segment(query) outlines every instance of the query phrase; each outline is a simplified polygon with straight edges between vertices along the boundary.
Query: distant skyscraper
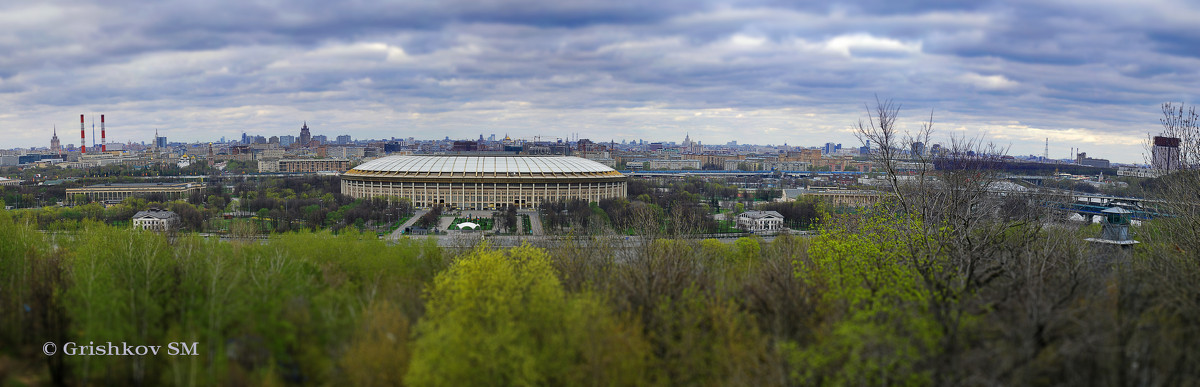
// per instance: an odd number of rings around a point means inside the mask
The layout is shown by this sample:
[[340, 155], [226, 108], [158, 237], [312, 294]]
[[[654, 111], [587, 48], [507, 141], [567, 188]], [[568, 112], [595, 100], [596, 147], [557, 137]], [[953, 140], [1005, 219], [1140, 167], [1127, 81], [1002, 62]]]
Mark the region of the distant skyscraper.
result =
[[287, 147], [291, 145], [296, 142], [296, 136], [288, 135], [282, 135], [284, 136], [279, 136], [279, 143], [281, 147]]
[[322, 135], [316, 135], [318, 136], [313, 136], [312, 135], [311, 140], [315, 141], [319, 144], [324, 144], [328, 142], [327, 137], [328, 136]]
[[352, 142], [351, 136], [349, 135], [340, 135], [336, 137], [336, 142], [339, 144], [348, 144]]
[[1180, 138], [1155, 136], [1153, 139], [1152, 158], [1152, 168], [1162, 170], [1175, 170], [1180, 169], [1181, 165], [1179, 144], [1180, 146]]
[[301, 129], [300, 134], [298, 139], [301, 146], [307, 146], [312, 139], [310, 131], [305, 121]]
[[925, 144], [922, 142], [913, 142], [911, 145], [911, 152], [915, 155], [920, 156], [924, 155], [925, 148]]
[[841, 144], [827, 143], [826, 143], [823, 149], [823, 153], [827, 155], [831, 155], [835, 153], [839, 150], [841, 149]]
[[56, 125], [53, 129], [53, 135], [51, 141], [50, 150], [57, 153], [61, 152], [61, 146], [60, 141], [56, 133]]
[[156, 129], [155, 136], [155, 147], [160, 151], [164, 150], [167, 146], [167, 138], [158, 136], [158, 133]]

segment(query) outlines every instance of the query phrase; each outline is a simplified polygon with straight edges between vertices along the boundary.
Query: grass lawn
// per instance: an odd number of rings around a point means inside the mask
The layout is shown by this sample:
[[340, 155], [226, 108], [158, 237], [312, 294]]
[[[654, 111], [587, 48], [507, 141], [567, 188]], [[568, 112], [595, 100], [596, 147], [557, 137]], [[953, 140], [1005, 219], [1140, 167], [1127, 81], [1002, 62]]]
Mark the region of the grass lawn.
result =
[[736, 228], [736, 222], [731, 220], [717, 220], [718, 226], [716, 233], [744, 233], [744, 231]]

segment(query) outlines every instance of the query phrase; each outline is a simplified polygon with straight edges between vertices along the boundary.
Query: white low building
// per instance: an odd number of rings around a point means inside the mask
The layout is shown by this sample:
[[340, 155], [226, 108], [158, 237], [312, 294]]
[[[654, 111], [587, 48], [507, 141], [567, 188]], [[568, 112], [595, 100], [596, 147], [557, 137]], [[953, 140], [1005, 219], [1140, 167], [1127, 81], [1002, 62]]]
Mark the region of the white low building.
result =
[[772, 233], [784, 230], [784, 217], [776, 211], [747, 211], [737, 216], [736, 223], [739, 229], [751, 232], [761, 232]]
[[151, 210], [137, 212], [132, 219], [134, 229], [163, 232], [169, 231], [175, 229], [180, 221], [179, 215], [169, 210], [149, 209]]

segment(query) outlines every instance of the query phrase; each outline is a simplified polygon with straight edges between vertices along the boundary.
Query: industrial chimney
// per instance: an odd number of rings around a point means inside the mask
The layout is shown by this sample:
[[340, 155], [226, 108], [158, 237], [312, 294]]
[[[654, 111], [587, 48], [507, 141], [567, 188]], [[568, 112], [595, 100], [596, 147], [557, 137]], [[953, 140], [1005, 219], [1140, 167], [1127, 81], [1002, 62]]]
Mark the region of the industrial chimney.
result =
[[84, 115], [82, 113], [80, 117], [81, 127], [81, 154], [86, 154], [86, 136], [84, 119]]
[[103, 113], [101, 116], [101, 149], [102, 153], [107, 151], [106, 150], [106, 146], [105, 123], [105, 119]]

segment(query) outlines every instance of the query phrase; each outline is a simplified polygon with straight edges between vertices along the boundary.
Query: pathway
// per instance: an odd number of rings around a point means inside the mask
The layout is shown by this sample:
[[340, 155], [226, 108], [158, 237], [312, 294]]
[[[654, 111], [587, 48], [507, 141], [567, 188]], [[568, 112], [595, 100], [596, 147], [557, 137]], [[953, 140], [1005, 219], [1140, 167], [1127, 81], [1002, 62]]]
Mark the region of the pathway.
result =
[[399, 227], [388, 236], [388, 239], [398, 239], [402, 236], [405, 229], [412, 226], [419, 218], [430, 210], [416, 210], [411, 218]]
[[530, 219], [531, 227], [531, 231], [532, 235], [544, 235], [542, 224], [538, 212], [530, 210], [523, 211], [519, 211], [517, 215], [528, 215]]

